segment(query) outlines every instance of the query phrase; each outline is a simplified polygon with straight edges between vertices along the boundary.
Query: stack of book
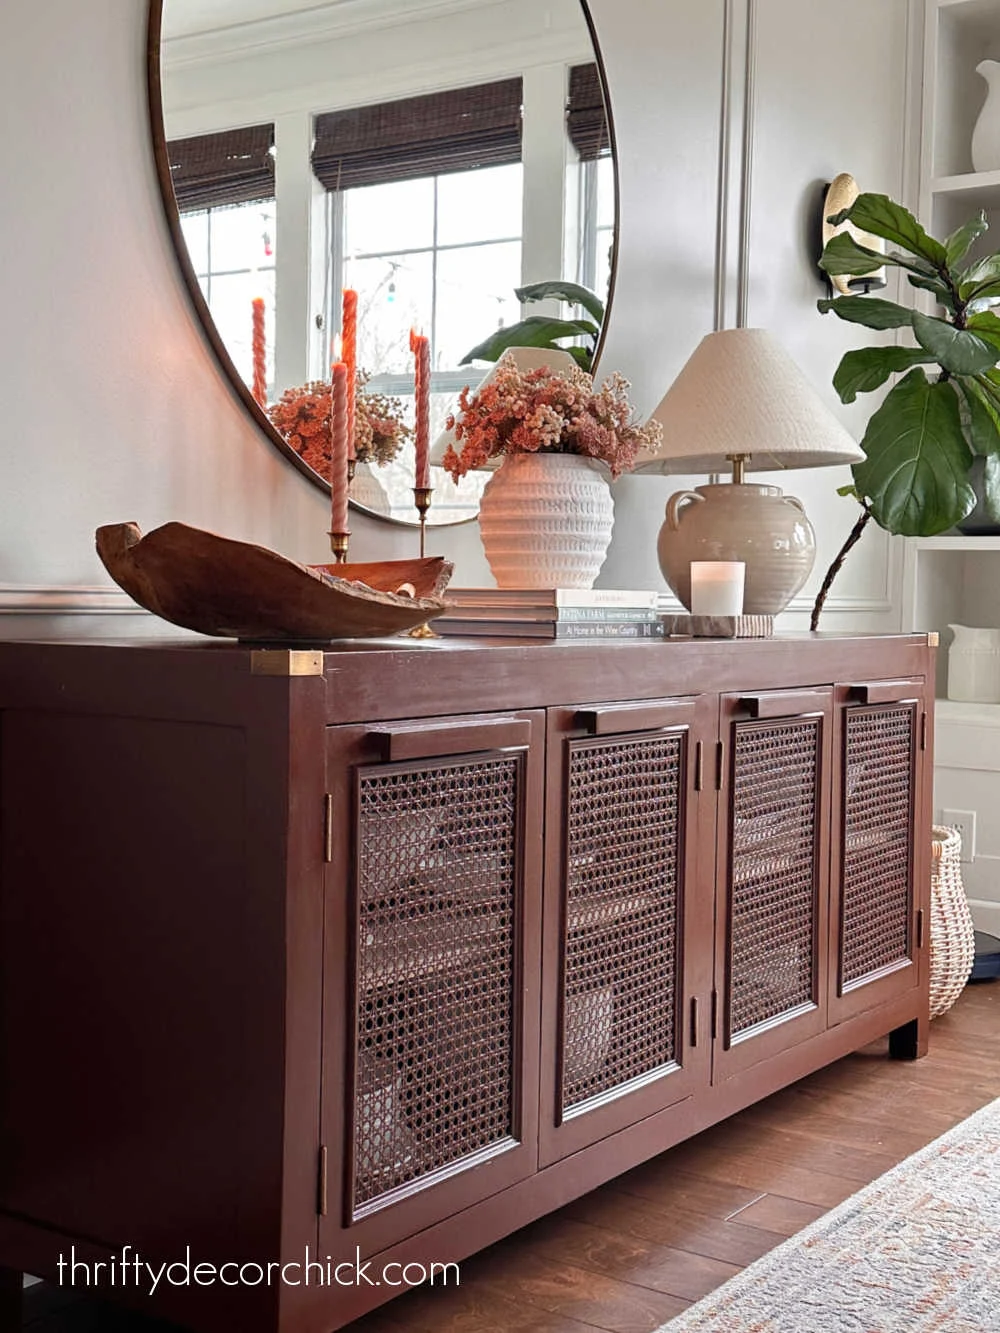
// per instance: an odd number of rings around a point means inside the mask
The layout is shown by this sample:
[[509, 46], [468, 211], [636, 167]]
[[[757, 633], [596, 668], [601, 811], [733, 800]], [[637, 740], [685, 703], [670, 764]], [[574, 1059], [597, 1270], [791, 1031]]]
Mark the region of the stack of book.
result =
[[441, 634], [562, 639], [601, 638], [663, 638], [664, 622], [658, 611], [658, 593], [647, 590], [588, 589], [530, 589], [450, 588], [443, 594], [450, 607], [447, 613], [434, 619], [433, 628]]

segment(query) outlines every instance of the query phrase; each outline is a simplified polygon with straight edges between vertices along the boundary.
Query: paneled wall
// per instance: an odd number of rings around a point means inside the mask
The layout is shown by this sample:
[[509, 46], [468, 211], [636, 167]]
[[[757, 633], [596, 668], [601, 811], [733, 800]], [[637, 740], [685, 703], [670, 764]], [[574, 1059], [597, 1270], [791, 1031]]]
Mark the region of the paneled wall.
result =
[[[214, 362], [189, 307], [167, 238], [149, 149], [144, 87], [144, 5], [137, 0], [7, 0], [0, 53], [0, 106], [7, 131], [0, 144], [5, 207], [0, 265], [0, 389], [6, 409], [0, 536], [0, 633], [148, 632], [149, 618], [125, 611], [93, 552], [93, 529], [100, 523], [136, 519], [145, 530], [174, 518], [268, 545], [302, 560], [325, 559], [326, 501], [253, 428]], [[866, 187], [909, 194], [907, 124], [917, 124], [905, 98], [910, 0], [839, 0], [834, 34], [818, 39], [814, 6], [778, 0], [591, 0], [610, 78], [621, 154], [621, 267], [604, 367], [630, 376], [639, 408], [651, 410], [704, 332], [741, 314], [778, 332], [823, 392], [852, 331], [816, 316], [812, 240], [818, 183], [840, 170], [852, 171]], [[602, 583], [662, 587], [654, 547], [665, 498], [681, 481], [638, 476], [619, 483], [617, 531]], [[877, 534], [851, 558], [828, 622], [877, 629], [895, 625], [895, 584], [885, 541]], [[823, 554], [835, 548], [852, 517], [834, 491], [843, 476], [827, 470], [789, 477], [816, 522]], [[434, 534], [434, 546], [455, 560], [460, 583], [488, 580], [474, 525]], [[354, 516], [357, 558], [411, 554], [413, 532]]]

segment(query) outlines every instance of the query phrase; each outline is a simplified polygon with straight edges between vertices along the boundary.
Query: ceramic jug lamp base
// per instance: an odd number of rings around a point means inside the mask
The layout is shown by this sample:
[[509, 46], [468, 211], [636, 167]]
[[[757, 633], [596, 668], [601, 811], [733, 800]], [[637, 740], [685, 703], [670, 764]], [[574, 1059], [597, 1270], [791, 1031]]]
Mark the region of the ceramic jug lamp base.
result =
[[746, 565], [743, 613], [750, 615], [774, 615], [782, 611], [806, 582], [815, 560], [815, 535], [799, 501], [774, 486], [736, 483], [709, 484], [673, 495], [668, 502], [665, 521], [658, 539], [658, 556], [663, 577], [687, 610], [691, 609], [691, 562], [696, 561], [742, 561]]

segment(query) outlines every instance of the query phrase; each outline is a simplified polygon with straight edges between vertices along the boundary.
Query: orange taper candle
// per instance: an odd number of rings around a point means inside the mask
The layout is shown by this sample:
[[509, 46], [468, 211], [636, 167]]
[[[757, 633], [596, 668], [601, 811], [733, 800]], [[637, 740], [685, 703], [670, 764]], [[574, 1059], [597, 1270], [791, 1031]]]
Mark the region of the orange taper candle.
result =
[[410, 344], [415, 360], [415, 486], [425, 488], [430, 486], [429, 441], [430, 350], [428, 337], [411, 330]]
[[348, 369], [348, 458], [355, 459], [355, 425], [357, 362], [357, 291], [345, 287], [342, 293], [342, 358]]
[[344, 534], [348, 529], [348, 367], [343, 361], [333, 363], [331, 370], [331, 532]]
[[266, 406], [266, 347], [265, 324], [265, 303], [263, 297], [255, 297], [252, 301], [252, 393], [255, 400], [261, 407]]

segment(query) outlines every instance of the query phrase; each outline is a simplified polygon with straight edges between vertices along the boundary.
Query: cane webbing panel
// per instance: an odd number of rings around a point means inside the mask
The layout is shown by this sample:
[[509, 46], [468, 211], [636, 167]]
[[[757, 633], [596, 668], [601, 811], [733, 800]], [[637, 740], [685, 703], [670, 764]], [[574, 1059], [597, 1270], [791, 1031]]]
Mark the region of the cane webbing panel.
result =
[[844, 760], [844, 847], [842, 879], [842, 988], [894, 963], [906, 960], [910, 955], [913, 754], [915, 723], [915, 704], [846, 709]]
[[561, 1104], [564, 1111], [674, 1061], [678, 955], [678, 890], [685, 741], [681, 732], [647, 737], [569, 744], [564, 974], [562, 999], [563, 1045]]
[[353, 1205], [355, 1210], [389, 1192], [509, 1138], [514, 1130], [514, 959], [518, 790], [522, 759], [508, 755], [420, 767], [363, 770], [359, 780], [358, 837], [358, 914], [356, 952], [356, 1019], [357, 1076], [353, 1118]]
[[819, 717], [777, 722], [741, 723], [734, 728], [729, 1035], [734, 1036], [813, 1000], [817, 864], [817, 794], [821, 725]]

